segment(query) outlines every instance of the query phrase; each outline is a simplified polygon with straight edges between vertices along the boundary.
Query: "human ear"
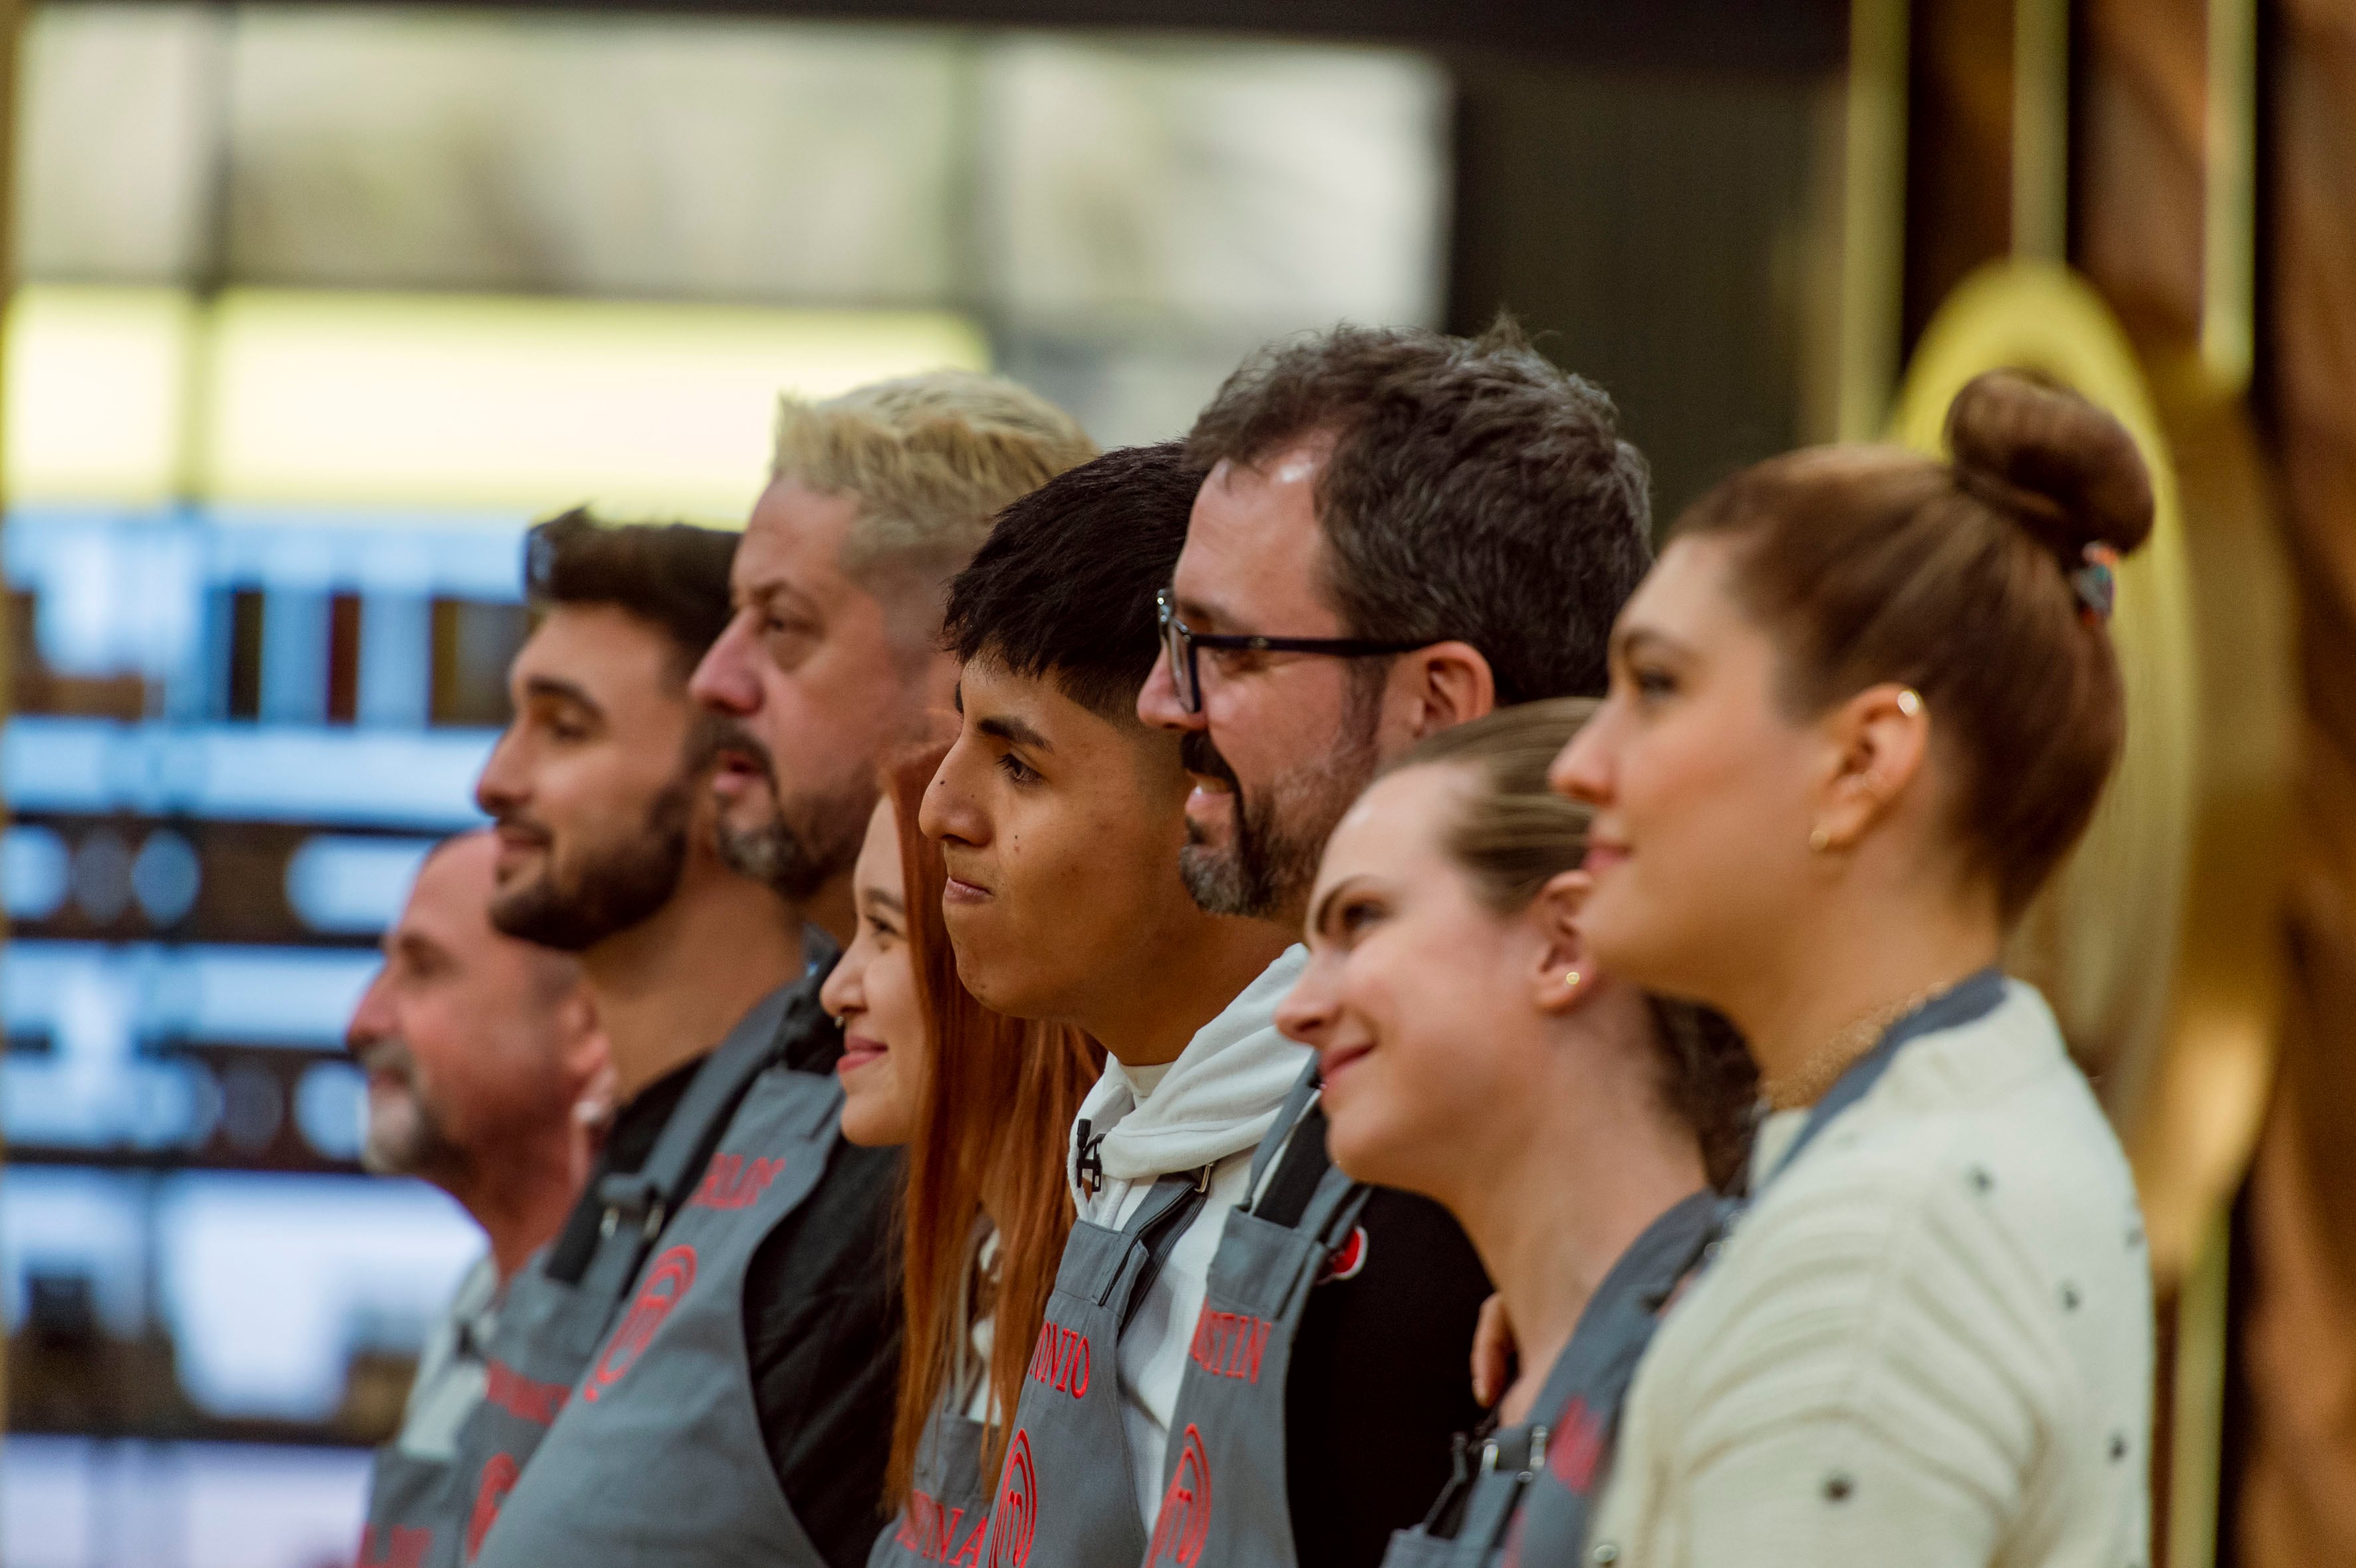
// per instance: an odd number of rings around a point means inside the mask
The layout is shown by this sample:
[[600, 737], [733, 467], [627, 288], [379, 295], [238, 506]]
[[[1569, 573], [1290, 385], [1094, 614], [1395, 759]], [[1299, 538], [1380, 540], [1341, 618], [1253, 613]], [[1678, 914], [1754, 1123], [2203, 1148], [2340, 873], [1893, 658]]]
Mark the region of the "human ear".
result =
[[1536, 957], [1526, 976], [1534, 1005], [1542, 1013], [1563, 1014], [1581, 1004], [1597, 987], [1593, 967], [1576, 924], [1577, 914], [1592, 886], [1591, 878], [1582, 870], [1558, 872], [1542, 887], [1522, 913], [1532, 938], [1531, 950]]
[[1408, 740], [1413, 741], [1492, 712], [1497, 706], [1494, 676], [1485, 657], [1469, 643], [1449, 639], [1402, 655], [1393, 671], [1392, 689], [1402, 693], [1408, 707]]
[[1809, 845], [1819, 852], [1850, 849], [1885, 815], [1922, 770], [1928, 753], [1931, 718], [1924, 703], [1912, 688], [1887, 682], [1869, 688], [1833, 709], [1824, 722], [1833, 757], [1832, 772], [1822, 788]]

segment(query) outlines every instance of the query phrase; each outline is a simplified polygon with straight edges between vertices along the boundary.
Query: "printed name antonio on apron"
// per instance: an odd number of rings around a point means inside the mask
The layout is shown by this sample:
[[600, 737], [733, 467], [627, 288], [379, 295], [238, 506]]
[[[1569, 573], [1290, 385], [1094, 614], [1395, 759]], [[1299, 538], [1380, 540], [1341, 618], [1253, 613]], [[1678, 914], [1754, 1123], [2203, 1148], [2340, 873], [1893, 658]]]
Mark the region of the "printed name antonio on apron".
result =
[[[1744, 1201], [1700, 1192], [1655, 1219], [1599, 1284], [1534, 1404], [1549, 1420], [1500, 1430], [1481, 1444], [1478, 1470], [1470, 1464], [1469, 1445], [1460, 1445], [1458, 1471], [1421, 1527], [1395, 1532], [1383, 1568], [1569, 1568], [1581, 1563], [1612, 1564], [1621, 1553], [1612, 1541], [1587, 1542], [1592, 1507], [1609, 1473], [1622, 1406], [1641, 1359], [1679, 1281], [1710, 1266], [1721, 1240], [1738, 1221]], [[1909, 1040], [1970, 1022], [1993, 1008], [2003, 995], [2002, 975], [1991, 970], [1979, 972], [1914, 1009], [1890, 1027], [1871, 1051], [1853, 1063], [1816, 1105], [1758, 1189], [1764, 1189], [1828, 1123], [1871, 1089]]]
[[1118, 1369], [1119, 1339], [1166, 1256], [1206, 1199], [1208, 1167], [1201, 1172], [1167, 1174], [1153, 1184], [1120, 1230], [1082, 1220], [1070, 1232], [1020, 1402], [995, 1495], [982, 1563], [988, 1568], [1135, 1568], [1147, 1546], [1122, 1418]]
[[420, 1568], [455, 1568], [474, 1557], [502, 1505], [597, 1349], [663, 1227], [701, 1178], [708, 1154], [764, 1069], [773, 1061], [780, 1043], [818, 1024], [817, 986], [835, 957], [831, 941], [811, 928], [804, 936], [813, 960], [809, 975], [758, 1003], [704, 1060], [637, 1174], [607, 1176], [599, 1188], [605, 1217], [596, 1250], [577, 1283], [548, 1276], [546, 1248], [513, 1280], [487, 1359], [485, 1396], [460, 1432], [446, 1512], [400, 1521], [433, 1537]]
[[908, 1501], [877, 1538], [869, 1558], [869, 1568], [917, 1568], [926, 1564], [950, 1564], [954, 1568], [980, 1568], [989, 1523], [991, 1489], [981, 1470], [985, 1434], [984, 1424], [964, 1415], [952, 1391], [933, 1412], [918, 1444]]
[[823, 1176], [839, 1133], [841, 1090], [834, 1076], [775, 1065], [750, 1088], [692, 1197], [665, 1229], [625, 1312], [482, 1536], [474, 1562], [482, 1568], [538, 1568], [594, 1562], [605, 1568], [727, 1563], [770, 1568], [826, 1568], [777, 1483], [754, 1400], [742, 1311], [746, 1271], [762, 1240], [801, 1205]]
[[1364, 1236], [1355, 1226], [1371, 1189], [1348, 1178], [1328, 1158], [1313, 1059], [1295, 1086], [1254, 1156], [1247, 1202], [1228, 1211], [1174, 1404], [1163, 1468], [1164, 1491], [1145, 1559], [1149, 1566], [1293, 1568], [1295, 1561], [1286, 1470], [1286, 1389], [1292, 1346], [1312, 1290], [1323, 1278], [1352, 1273], [1363, 1261]]

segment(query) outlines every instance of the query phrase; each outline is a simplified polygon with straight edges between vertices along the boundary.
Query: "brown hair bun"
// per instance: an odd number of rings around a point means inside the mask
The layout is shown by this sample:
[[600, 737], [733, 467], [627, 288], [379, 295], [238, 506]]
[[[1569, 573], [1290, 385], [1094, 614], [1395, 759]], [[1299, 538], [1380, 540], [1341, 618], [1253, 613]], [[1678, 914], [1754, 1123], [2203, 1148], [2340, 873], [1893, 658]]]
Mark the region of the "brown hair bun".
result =
[[1962, 389], [1949, 408], [1946, 434], [1957, 482], [2028, 530], [2074, 568], [2087, 546], [2105, 543], [2125, 555], [2147, 540], [2153, 525], [2154, 499], [2149, 473], [2131, 436], [2115, 416], [2074, 393], [2013, 371], [1994, 371], [1976, 377]]

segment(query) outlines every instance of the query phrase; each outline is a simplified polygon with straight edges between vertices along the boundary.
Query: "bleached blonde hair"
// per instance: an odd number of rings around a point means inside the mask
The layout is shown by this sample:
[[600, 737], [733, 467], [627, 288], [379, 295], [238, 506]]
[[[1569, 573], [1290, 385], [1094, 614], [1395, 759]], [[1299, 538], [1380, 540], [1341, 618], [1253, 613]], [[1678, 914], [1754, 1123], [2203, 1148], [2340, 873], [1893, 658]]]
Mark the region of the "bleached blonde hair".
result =
[[771, 479], [791, 479], [819, 491], [851, 495], [860, 508], [841, 564], [853, 576], [872, 579], [879, 567], [906, 570], [937, 583], [966, 565], [1003, 506], [1098, 454], [1098, 448], [1075, 420], [1045, 400], [1008, 380], [964, 371], [942, 370], [864, 385], [821, 402], [782, 396], [776, 425]]

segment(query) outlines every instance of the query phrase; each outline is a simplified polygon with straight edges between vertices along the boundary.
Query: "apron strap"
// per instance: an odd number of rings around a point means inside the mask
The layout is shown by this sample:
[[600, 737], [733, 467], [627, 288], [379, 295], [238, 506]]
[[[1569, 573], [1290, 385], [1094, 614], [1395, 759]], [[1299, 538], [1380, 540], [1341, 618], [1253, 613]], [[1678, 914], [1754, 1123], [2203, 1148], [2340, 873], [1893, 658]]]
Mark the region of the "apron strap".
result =
[[[638, 1172], [609, 1174], [599, 1182], [597, 1197], [604, 1208], [601, 1244], [582, 1283], [593, 1295], [619, 1299], [626, 1291], [667, 1221], [691, 1192], [755, 1079], [783, 1057], [786, 1043], [810, 1026], [819, 1008], [813, 979], [828, 971], [840, 954], [830, 938], [815, 927], [806, 927], [802, 937], [810, 961], [802, 979], [763, 998], [703, 1060]], [[818, 1097], [816, 1108], [819, 1125], [833, 1108], [833, 1098]], [[636, 1231], [634, 1239], [621, 1240], [624, 1231]]]
[[1098, 1305], [1111, 1307], [1119, 1295], [1117, 1316], [1124, 1332], [1173, 1248], [1206, 1201], [1212, 1167], [1206, 1166], [1197, 1172], [1172, 1172], [1158, 1178], [1123, 1228], [1122, 1234], [1130, 1244], [1122, 1264], [1107, 1284]]

